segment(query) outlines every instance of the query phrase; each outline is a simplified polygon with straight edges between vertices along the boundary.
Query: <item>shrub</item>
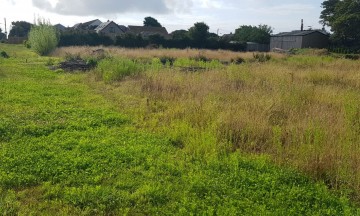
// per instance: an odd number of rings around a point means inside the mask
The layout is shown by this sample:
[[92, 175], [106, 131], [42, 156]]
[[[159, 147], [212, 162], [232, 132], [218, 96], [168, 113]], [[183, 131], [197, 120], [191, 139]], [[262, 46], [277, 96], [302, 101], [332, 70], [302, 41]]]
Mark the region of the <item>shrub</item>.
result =
[[246, 62], [244, 58], [240, 57], [238, 57], [234, 59], [231, 59], [231, 63], [236, 64], [241, 64]]
[[346, 59], [355, 60], [359, 60], [360, 59], [360, 55], [356, 54], [347, 54], [343, 57]]
[[37, 24], [34, 25], [31, 29], [29, 33], [29, 42], [31, 47], [34, 51], [40, 55], [46, 55], [48, 54], [55, 49], [58, 43], [58, 37], [56, 29], [48, 22], [44, 20], [39, 19]]
[[163, 65], [170, 64], [168, 65], [172, 66], [176, 59], [177, 58], [167, 56], [164, 56], [160, 57], [160, 60]]
[[53, 58], [49, 58], [49, 60], [48, 58], [45, 64], [47, 66], [53, 66], [55, 64], [55, 60]]
[[29, 49], [31, 48], [31, 46], [28, 40], [24, 40], [23, 43], [24, 46]]
[[257, 53], [255, 54], [254, 52], [253, 56], [254, 60], [258, 62], [265, 62], [270, 60], [271, 59], [271, 55], [262, 53]]
[[5, 58], [9, 58], [9, 56], [5, 51], [1, 51], [0, 53], [0, 57]]

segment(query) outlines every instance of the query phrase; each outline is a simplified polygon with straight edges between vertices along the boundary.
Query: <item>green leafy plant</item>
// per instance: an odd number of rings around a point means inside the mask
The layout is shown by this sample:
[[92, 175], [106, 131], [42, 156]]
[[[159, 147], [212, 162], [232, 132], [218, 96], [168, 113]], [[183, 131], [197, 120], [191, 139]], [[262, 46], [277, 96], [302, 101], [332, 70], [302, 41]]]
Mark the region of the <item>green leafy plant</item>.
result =
[[28, 41], [31, 47], [34, 51], [40, 55], [47, 55], [55, 49], [59, 41], [56, 29], [50, 24], [50, 22], [43, 20], [39, 18], [37, 22], [31, 29], [29, 33], [29, 39]]

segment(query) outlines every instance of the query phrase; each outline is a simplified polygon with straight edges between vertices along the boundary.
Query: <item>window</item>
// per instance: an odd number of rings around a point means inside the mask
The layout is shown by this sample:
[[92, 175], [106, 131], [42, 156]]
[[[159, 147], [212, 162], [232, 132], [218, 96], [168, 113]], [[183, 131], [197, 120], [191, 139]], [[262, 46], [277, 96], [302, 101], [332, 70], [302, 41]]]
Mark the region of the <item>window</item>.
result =
[[110, 32], [111, 33], [115, 33], [115, 28], [114, 27], [110, 27], [109, 33]]

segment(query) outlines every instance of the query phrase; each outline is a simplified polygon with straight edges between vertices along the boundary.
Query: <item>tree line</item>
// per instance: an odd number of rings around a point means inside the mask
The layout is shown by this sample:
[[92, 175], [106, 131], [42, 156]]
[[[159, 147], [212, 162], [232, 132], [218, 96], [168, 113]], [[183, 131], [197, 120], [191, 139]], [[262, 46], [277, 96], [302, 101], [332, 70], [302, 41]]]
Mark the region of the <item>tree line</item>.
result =
[[[268, 44], [270, 43], [270, 35], [272, 32], [272, 28], [266, 25], [254, 26], [241, 26], [234, 32], [236, 33], [221, 37], [214, 33], [209, 33], [209, 26], [203, 22], [197, 22], [192, 27], [187, 30], [177, 30], [171, 33], [170, 38], [165, 38], [160, 35], [150, 35], [146, 37], [142, 37], [141, 35], [135, 35], [130, 33], [126, 33], [117, 37], [114, 41], [103, 35], [99, 35], [95, 33], [71, 30], [63, 32], [60, 37], [59, 46], [90, 45], [113, 45], [132, 48], [153, 46], [157, 47], [172, 48], [185, 48], [190, 47], [195, 48], [218, 49], [227, 49], [235, 51], [242, 51], [246, 49], [246, 42], [250, 41], [252, 42]], [[144, 26], [161, 27], [163, 26], [154, 18], [150, 17], [146, 17], [144, 21]]]
[[[269, 44], [272, 31], [271, 27], [266, 25], [252, 26], [243, 25], [236, 29], [234, 34], [229, 34], [221, 37], [214, 33], [209, 32], [209, 26], [203, 22], [197, 22], [187, 30], [177, 30], [171, 33], [170, 38], [165, 38], [160, 35], [152, 35], [145, 37], [139, 35], [135, 35], [130, 33], [126, 33], [113, 39], [105, 35], [98, 34], [93, 31], [81, 31], [72, 29], [65, 31], [59, 33], [59, 41], [58, 46], [79, 46], [83, 45], [96, 46], [101, 45], [108, 46], [112, 45], [133, 48], [150, 47], [179, 48], [181, 49], [189, 47], [194, 48], [217, 49], [226, 49], [236, 51], [244, 51], [246, 48], [246, 42], [254, 42], [264, 44]], [[13, 26], [8, 37], [16, 36], [21, 37], [27, 36], [32, 26], [32, 24], [22, 21], [12, 22]], [[155, 18], [149, 17], [145, 17], [143, 24], [144, 26], [159, 27], [163, 27]]]

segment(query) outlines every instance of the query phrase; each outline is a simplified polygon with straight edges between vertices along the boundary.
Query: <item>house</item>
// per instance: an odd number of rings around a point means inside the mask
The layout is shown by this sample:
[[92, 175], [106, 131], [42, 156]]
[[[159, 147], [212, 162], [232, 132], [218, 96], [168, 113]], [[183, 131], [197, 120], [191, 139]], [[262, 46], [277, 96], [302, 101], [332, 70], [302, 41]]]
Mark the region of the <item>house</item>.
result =
[[272, 35], [270, 41], [270, 50], [277, 48], [285, 50], [289, 50], [293, 48], [325, 48], [328, 46], [329, 40], [329, 35], [326, 31], [322, 30], [294, 30], [296, 31], [280, 33], [275, 35]]
[[96, 20], [92, 20], [84, 23], [78, 23], [73, 26], [73, 29], [80, 30], [93, 30], [97, 27], [102, 23], [99, 19], [94, 19]]
[[234, 36], [234, 34], [232, 33], [228, 34], [224, 34], [221, 36], [221, 40], [225, 41], [229, 41], [229, 42], [233, 40]]
[[141, 26], [128, 26], [128, 33], [134, 34], [136, 35], [140, 35], [145, 38], [146, 38], [152, 35], [159, 35], [165, 38], [166, 39], [170, 39], [171, 37], [168, 33], [165, 27], [159, 27]]
[[110, 37], [113, 39], [117, 38], [115, 37], [124, 34], [126, 31], [126, 27], [124, 26], [120, 26], [115, 23], [116, 22], [111, 21], [107, 21], [99, 25], [95, 30], [98, 34], [105, 35]]
[[59, 31], [62, 32], [66, 30], [66, 27], [61, 24], [57, 24], [53, 26]]

